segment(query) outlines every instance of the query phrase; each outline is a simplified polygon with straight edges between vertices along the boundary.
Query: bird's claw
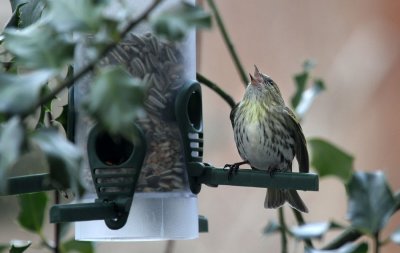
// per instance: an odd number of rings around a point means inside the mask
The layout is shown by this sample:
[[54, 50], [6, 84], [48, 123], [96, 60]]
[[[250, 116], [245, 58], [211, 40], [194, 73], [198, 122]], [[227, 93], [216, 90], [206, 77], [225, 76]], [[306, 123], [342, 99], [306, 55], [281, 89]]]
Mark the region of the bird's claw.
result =
[[241, 164], [242, 163], [235, 163], [233, 164], [225, 164], [224, 169], [227, 168], [229, 168], [228, 175], [228, 180], [231, 180], [233, 176], [233, 175], [237, 175], [238, 173], [239, 168]]
[[271, 178], [273, 177], [275, 173], [279, 171], [279, 169], [275, 167], [271, 167], [273, 168], [269, 168], [268, 171]]

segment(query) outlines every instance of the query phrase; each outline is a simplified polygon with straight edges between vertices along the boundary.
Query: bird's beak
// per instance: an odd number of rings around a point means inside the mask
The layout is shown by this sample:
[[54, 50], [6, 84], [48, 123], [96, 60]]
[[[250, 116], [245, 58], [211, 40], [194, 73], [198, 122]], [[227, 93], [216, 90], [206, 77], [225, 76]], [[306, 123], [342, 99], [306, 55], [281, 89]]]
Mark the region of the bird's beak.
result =
[[255, 68], [254, 75], [255, 79], [261, 79], [262, 77], [261, 78], [261, 73], [260, 73], [258, 68], [255, 64], [254, 66]]
[[250, 78], [250, 82], [252, 85], [256, 85], [257, 83], [255, 78], [249, 73]]

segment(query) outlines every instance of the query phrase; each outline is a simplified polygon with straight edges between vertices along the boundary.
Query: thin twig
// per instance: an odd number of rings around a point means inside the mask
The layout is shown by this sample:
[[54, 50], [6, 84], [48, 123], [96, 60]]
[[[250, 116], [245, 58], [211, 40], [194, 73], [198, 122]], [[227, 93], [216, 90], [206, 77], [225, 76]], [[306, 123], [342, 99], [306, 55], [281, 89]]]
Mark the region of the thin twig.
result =
[[285, 222], [283, 206], [278, 209], [278, 214], [280, 227], [281, 239], [281, 251], [282, 253], [286, 253], [288, 252], [287, 243], [287, 235], [286, 233], [287, 227]]
[[176, 241], [172, 240], [168, 240], [166, 245], [164, 253], [173, 253], [175, 244]]
[[220, 14], [214, 2], [214, 0], [207, 0], [207, 2], [211, 9], [214, 14], [218, 27], [223, 37], [224, 41], [228, 48], [230, 54], [233, 59], [236, 68], [245, 87], [246, 87], [249, 81], [246, 73], [244, 70], [243, 66], [240, 61], [233, 44], [226, 30], [225, 26], [223, 22]]
[[[54, 248], [53, 252], [55, 253], [59, 253], [60, 251], [60, 243], [61, 235], [60, 230], [61, 232], [61, 227], [59, 223], [55, 223], [54, 228]], [[56, 205], [59, 204], [60, 200], [59, 192], [57, 190], [55, 191], [54, 192], [54, 202]]]
[[98, 61], [104, 57], [117, 46], [120, 41], [123, 40], [126, 35], [135, 27], [141, 22], [146, 19], [153, 10], [162, 0], [155, 0], [149, 8], [145, 11], [137, 18], [128, 24], [121, 33], [120, 39], [106, 46], [96, 59], [93, 60], [89, 63], [83, 68], [79, 71], [71, 78], [66, 80], [56, 87], [49, 93], [43, 97], [32, 107], [21, 115], [22, 118], [24, 118], [31, 114], [35, 112], [38, 107], [51, 101], [58, 94], [63, 90], [72, 86], [76, 83], [75, 82], [93, 70]]
[[379, 231], [375, 233], [373, 238], [374, 244], [374, 253], [379, 253], [380, 251], [380, 235]]
[[205, 77], [199, 73], [197, 73], [196, 77], [199, 82], [205, 85], [217, 93], [221, 98], [225, 100], [226, 104], [227, 102], [232, 109], [236, 104], [236, 103], [233, 98], [229, 95], [222, 89], [216, 84]]

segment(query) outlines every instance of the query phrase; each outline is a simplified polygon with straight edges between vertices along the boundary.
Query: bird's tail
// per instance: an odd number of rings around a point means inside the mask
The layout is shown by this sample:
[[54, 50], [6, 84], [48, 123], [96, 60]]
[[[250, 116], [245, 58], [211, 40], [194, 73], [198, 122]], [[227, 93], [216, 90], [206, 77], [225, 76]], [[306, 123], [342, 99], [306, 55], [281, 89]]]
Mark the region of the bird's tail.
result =
[[281, 206], [287, 201], [291, 207], [301, 212], [308, 213], [308, 209], [300, 197], [296, 190], [288, 190], [276, 189], [270, 188], [272, 189], [267, 189], [267, 194], [265, 199], [264, 206], [266, 208], [277, 208]]

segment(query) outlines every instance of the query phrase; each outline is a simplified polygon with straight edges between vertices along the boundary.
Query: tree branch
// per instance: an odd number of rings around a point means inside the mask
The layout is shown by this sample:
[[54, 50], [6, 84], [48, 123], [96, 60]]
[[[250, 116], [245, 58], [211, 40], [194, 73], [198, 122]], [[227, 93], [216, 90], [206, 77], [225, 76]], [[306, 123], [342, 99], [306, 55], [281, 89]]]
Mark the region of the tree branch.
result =
[[219, 29], [223, 37], [224, 41], [228, 48], [230, 54], [233, 59], [236, 68], [245, 87], [246, 87], [249, 81], [242, 65], [237, 54], [233, 44], [225, 28], [225, 26], [223, 22], [217, 7], [216, 6], [214, 2], [214, 0], [207, 0], [207, 2], [213, 12]]
[[288, 252], [287, 243], [287, 236], [286, 232], [287, 228], [284, 217], [283, 208], [284, 207], [280, 207], [278, 210], [278, 214], [280, 226], [281, 240], [281, 253], [286, 253]]
[[145, 11], [137, 18], [131, 22], [125, 27], [121, 33], [120, 39], [106, 46], [96, 59], [93, 60], [89, 63], [83, 68], [74, 75], [73, 77], [66, 80], [59, 85], [50, 92], [40, 99], [33, 107], [22, 114], [21, 117], [25, 118], [29, 115], [35, 112], [38, 107], [51, 101], [58, 94], [63, 90], [72, 86], [76, 83], [75, 82], [93, 70], [98, 61], [104, 57], [117, 46], [119, 42], [123, 40], [126, 35], [135, 27], [149, 16], [149, 15], [154, 9], [162, 0], [155, 0], [146, 11]]
[[225, 102], [229, 104], [229, 105], [233, 110], [233, 108], [236, 104], [236, 103], [233, 98], [229, 95], [216, 84], [205, 77], [199, 73], [196, 74], [196, 79], [201, 83], [205, 85], [217, 93], [221, 98], [225, 100]]

